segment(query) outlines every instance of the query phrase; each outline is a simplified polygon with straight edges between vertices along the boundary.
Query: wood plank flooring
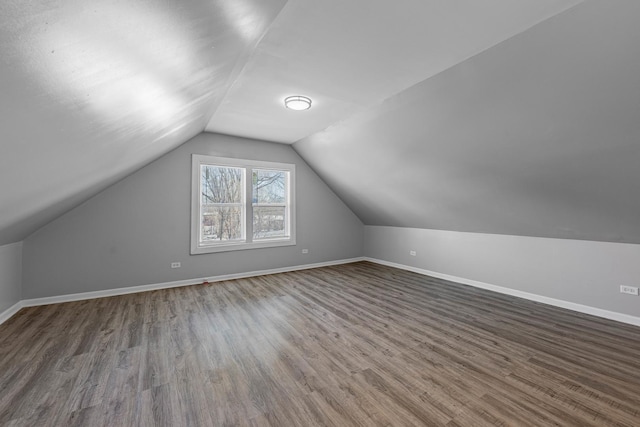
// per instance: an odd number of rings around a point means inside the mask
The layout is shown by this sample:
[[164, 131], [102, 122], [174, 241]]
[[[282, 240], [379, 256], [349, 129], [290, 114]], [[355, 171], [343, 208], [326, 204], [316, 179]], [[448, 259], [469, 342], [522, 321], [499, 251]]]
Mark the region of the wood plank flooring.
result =
[[23, 309], [0, 328], [0, 426], [13, 426], [495, 426], [640, 426], [640, 328], [626, 325], [370, 263], [360, 263], [100, 299]]

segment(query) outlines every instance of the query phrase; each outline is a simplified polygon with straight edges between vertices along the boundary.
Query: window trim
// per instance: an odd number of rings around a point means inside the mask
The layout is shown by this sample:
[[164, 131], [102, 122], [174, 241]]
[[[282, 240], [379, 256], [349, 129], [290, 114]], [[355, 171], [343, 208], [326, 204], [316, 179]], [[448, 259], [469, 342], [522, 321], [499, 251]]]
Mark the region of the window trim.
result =
[[[191, 204], [191, 255], [210, 253], [284, 246], [292, 246], [296, 244], [295, 164], [261, 161], [205, 155], [192, 154]], [[215, 243], [201, 244], [200, 239], [201, 180], [201, 165], [227, 166], [245, 169], [244, 173], [245, 189], [244, 193], [245, 229], [245, 238], [242, 242], [234, 241], [226, 241], [222, 243]], [[253, 195], [252, 174], [254, 169], [279, 170], [288, 172], [289, 236], [284, 238], [261, 239], [253, 242]]]

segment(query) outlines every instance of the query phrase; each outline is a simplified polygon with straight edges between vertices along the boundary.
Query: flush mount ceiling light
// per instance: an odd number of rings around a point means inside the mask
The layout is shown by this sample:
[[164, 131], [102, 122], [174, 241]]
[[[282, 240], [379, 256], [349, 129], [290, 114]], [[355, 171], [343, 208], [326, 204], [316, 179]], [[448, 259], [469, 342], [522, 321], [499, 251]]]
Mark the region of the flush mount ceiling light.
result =
[[284, 101], [286, 108], [297, 111], [306, 110], [311, 107], [312, 101], [310, 98], [303, 96], [288, 96]]

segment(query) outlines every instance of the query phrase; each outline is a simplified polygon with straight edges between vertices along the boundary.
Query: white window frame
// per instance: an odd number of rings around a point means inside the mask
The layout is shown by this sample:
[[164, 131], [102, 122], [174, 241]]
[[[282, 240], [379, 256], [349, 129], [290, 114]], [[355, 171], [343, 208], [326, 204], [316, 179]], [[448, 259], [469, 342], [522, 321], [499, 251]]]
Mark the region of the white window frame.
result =
[[[216, 156], [193, 154], [192, 159], [191, 208], [191, 254], [200, 254], [273, 247], [296, 245], [296, 227], [295, 214], [296, 210], [295, 197], [295, 165], [291, 164], [221, 157]], [[244, 182], [245, 186], [243, 206], [244, 210], [244, 239], [240, 241], [225, 241], [203, 242], [200, 239], [201, 203], [201, 165], [244, 168]], [[254, 169], [265, 170], [275, 170], [288, 172], [288, 222], [285, 226], [285, 233], [289, 236], [253, 241], [253, 194], [252, 175]]]

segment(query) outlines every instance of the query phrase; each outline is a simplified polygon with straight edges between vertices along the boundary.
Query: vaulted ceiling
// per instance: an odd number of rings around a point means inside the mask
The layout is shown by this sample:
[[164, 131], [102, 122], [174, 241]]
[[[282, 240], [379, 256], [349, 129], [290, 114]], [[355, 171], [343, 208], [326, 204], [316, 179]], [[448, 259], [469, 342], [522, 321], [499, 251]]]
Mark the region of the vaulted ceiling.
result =
[[587, 1], [404, 91], [371, 108], [297, 142], [294, 147], [366, 224], [617, 242], [640, 243], [640, 53], [640, 1]]
[[[159, 157], [204, 130], [285, 143], [292, 145], [366, 224], [374, 224], [640, 243], [640, 201], [635, 197], [640, 176], [640, 80], [639, 7], [635, 1], [523, 0], [401, 0], [394, 2], [378, 0], [193, 0], [188, 2], [91, 0], [37, 1], [6, 0], [0, 6], [0, 244], [15, 242], [128, 174]], [[313, 108], [303, 113], [283, 109], [281, 99], [294, 93], [313, 97]]]

